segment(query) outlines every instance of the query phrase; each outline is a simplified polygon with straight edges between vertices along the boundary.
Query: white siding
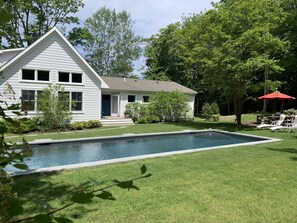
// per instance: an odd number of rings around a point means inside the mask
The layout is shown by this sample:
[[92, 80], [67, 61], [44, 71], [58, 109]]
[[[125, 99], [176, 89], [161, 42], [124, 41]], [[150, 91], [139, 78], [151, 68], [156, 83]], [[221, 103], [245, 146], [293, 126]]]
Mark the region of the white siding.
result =
[[[0, 82], [0, 94], [3, 94], [7, 102], [12, 103], [20, 102], [21, 90], [41, 90], [46, 87], [51, 83], [60, 85], [64, 87], [65, 91], [83, 92], [83, 112], [78, 112], [73, 114], [73, 121], [97, 120], [100, 119], [101, 109], [101, 93], [100, 82], [82, 62], [60, 37], [57, 33], [52, 33], [39, 44], [30, 50], [27, 54], [23, 55], [20, 59], [3, 72], [3, 77]], [[43, 70], [50, 70], [50, 82], [25, 81], [21, 80], [21, 68]], [[68, 83], [64, 84], [58, 84], [58, 71], [67, 72], [83, 73], [83, 84], [72, 84]], [[12, 87], [15, 94], [16, 100], [11, 99], [12, 94], [8, 94], [6, 84], [9, 83]], [[28, 115], [34, 115], [33, 112]]]
[[[124, 113], [126, 106], [128, 102], [128, 95], [135, 95], [136, 97], [135, 103], [136, 102], [143, 103], [143, 96], [150, 96], [153, 94], [151, 93], [145, 93], [126, 92], [122, 92], [120, 95], [120, 117], [124, 117]], [[190, 110], [188, 113], [188, 117], [194, 117], [194, 102], [195, 96], [193, 95], [189, 95], [188, 106], [189, 104]]]
[[1, 52], [1, 49], [0, 52], [0, 67], [4, 64], [10, 60], [15, 56], [23, 50], [15, 50], [9, 51], [10, 50], [5, 51], [7, 50]]

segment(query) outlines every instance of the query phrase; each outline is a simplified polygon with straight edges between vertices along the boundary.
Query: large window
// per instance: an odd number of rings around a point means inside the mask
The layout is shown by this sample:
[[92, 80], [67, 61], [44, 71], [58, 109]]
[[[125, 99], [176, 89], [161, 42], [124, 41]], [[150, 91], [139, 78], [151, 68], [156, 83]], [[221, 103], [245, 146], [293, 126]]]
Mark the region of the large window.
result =
[[[78, 111], [82, 111], [83, 100], [83, 96], [82, 92], [60, 92], [58, 93], [59, 99], [59, 104], [60, 102], [65, 109], [65, 110]], [[21, 110], [24, 111], [37, 111], [38, 103], [37, 97], [42, 93], [42, 91], [30, 90], [22, 90], [21, 105]]]
[[59, 82], [72, 83], [82, 83], [82, 75], [81, 73], [77, 73], [63, 72], [59, 72], [59, 78], [58, 76]]
[[135, 102], [135, 95], [128, 95], [128, 102]]
[[22, 69], [22, 80], [40, 81], [49, 81], [50, 77], [49, 79], [49, 73], [51, 72], [44, 70], [36, 70], [26, 69]]
[[33, 90], [22, 90], [22, 99], [21, 110], [24, 111], [34, 111], [35, 109], [35, 91]]
[[71, 94], [72, 106], [72, 110], [75, 111], [81, 111], [82, 109], [82, 92], [72, 92]]

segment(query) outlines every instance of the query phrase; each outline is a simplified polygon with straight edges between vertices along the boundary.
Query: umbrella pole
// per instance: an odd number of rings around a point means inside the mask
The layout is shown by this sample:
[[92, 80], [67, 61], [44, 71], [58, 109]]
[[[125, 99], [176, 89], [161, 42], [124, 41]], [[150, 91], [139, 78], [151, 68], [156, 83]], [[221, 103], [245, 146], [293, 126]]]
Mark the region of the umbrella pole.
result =
[[281, 108], [280, 112], [282, 112], [283, 111], [284, 101], [283, 99]]

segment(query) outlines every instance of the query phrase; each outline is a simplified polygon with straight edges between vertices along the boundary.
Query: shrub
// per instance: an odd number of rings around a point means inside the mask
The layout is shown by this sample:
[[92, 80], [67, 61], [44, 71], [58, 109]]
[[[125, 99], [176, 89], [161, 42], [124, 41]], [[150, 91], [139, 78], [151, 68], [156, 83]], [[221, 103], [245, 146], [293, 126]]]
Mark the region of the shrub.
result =
[[102, 127], [102, 125], [100, 121], [98, 120], [90, 120], [88, 121], [87, 122], [86, 127], [89, 128], [98, 128]]
[[87, 122], [83, 121], [79, 121], [81, 122], [77, 122], [71, 123], [70, 128], [72, 130], [81, 130], [87, 127]]
[[218, 104], [215, 102], [211, 104], [210, 104], [207, 102], [203, 104], [202, 109], [202, 116], [205, 120], [210, 121], [219, 121], [219, 117], [220, 113]]
[[71, 113], [69, 110], [70, 104], [69, 93], [64, 92], [62, 88], [57, 86], [50, 86], [47, 88], [43, 89], [42, 93], [37, 97], [37, 110], [38, 114], [42, 119], [43, 126], [47, 131], [68, 129], [70, 125], [71, 117]]
[[186, 118], [187, 117], [187, 113], [189, 110], [189, 106], [187, 102], [188, 101], [188, 97], [184, 94], [178, 91], [174, 91], [169, 93], [165, 92], [160, 92], [156, 93], [151, 97], [151, 101], [148, 106], [149, 113], [158, 117], [160, 121], [175, 122], [180, 121]]
[[100, 121], [98, 120], [90, 120], [88, 121], [84, 121], [74, 122], [70, 124], [70, 129], [73, 130], [80, 130], [84, 129], [97, 128], [102, 127], [102, 125]]
[[32, 132], [41, 130], [42, 128], [41, 120], [37, 117], [32, 117], [34, 118], [30, 118], [16, 119], [14, 120], [14, 124], [10, 123], [5, 123], [7, 130], [7, 132], [19, 134]]
[[150, 115], [146, 117], [147, 121], [150, 123], [156, 123], [160, 122], [160, 120], [158, 116], [154, 115]]
[[137, 121], [138, 124], [144, 124], [148, 123], [148, 121], [147, 117], [139, 117]]
[[126, 105], [125, 115], [126, 113], [128, 116], [128, 117], [132, 118], [133, 122], [137, 121], [138, 117], [139, 118], [142, 105], [138, 102], [131, 102]]

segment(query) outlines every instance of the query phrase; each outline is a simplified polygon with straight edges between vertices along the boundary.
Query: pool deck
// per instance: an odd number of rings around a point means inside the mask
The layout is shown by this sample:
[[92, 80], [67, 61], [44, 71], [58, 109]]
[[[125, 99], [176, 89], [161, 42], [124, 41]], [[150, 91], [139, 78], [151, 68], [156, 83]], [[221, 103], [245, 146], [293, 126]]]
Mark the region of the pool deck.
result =
[[121, 158], [89, 162], [74, 164], [60, 166], [41, 168], [30, 170], [21, 171], [12, 173], [11, 172], [12, 176], [19, 176], [46, 172], [59, 171], [70, 169], [89, 167], [101, 165], [131, 161], [158, 157], [197, 152], [210, 150], [227, 148], [243, 146], [254, 145], [274, 142], [281, 141], [281, 139], [251, 135], [247, 134], [229, 132], [225, 131], [210, 129], [204, 130], [186, 130], [175, 132], [145, 133], [147, 134], [125, 134], [116, 136], [100, 137], [84, 138], [61, 140], [55, 140], [47, 139], [37, 140], [29, 143], [32, 145], [36, 145], [49, 144], [69, 142], [83, 141], [104, 140], [116, 139], [127, 138], [135, 138], [147, 136], [170, 135], [180, 134], [187, 133], [212, 132], [224, 133], [242, 136], [246, 136], [259, 139], [263, 139], [263, 141], [259, 141], [227, 145], [202, 148], [184, 150], [160, 153], [151, 154], [136, 156]]

